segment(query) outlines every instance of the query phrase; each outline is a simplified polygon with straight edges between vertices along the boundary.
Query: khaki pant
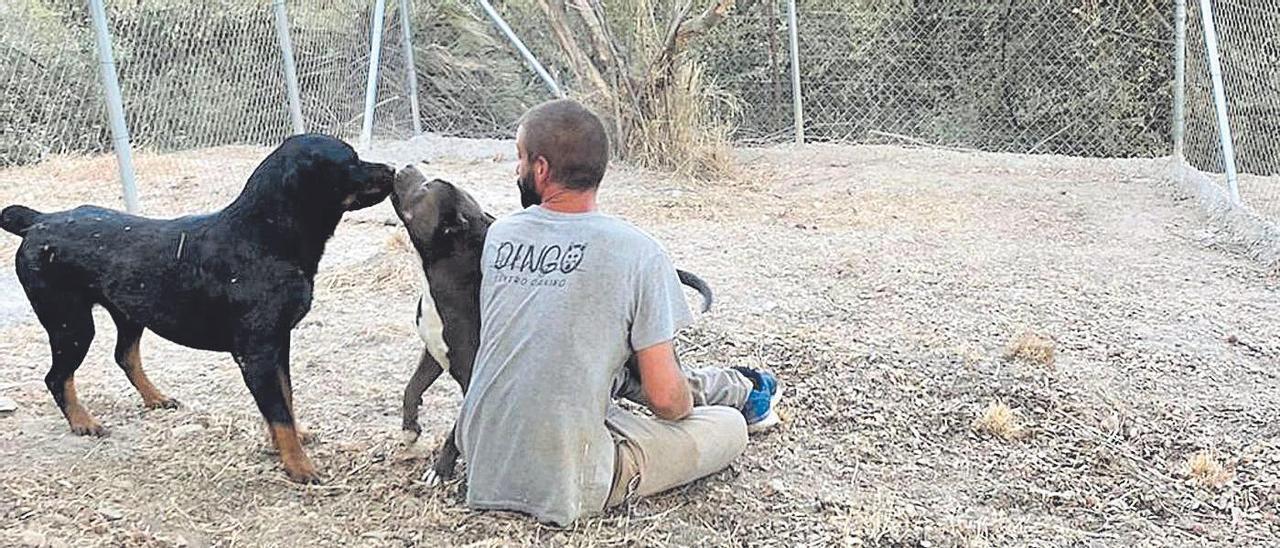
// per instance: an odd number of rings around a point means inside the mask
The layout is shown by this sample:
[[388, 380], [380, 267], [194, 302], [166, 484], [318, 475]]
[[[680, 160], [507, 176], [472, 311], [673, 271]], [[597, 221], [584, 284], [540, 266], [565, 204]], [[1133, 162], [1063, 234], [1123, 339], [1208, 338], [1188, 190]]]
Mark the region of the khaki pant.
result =
[[[614, 480], [606, 506], [616, 506], [627, 500], [659, 493], [691, 482], [721, 470], [746, 450], [747, 432], [745, 420], [739, 408], [743, 406], [752, 388], [751, 381], [733, 369], [707, 368], [686, 371], [695, 406], [691, 414], [681, 421], [668, 421], [632, 413], [612, 403], [606, 416], [606, 426], [614, 437], [616, 450]], [[632, 373], [615, 383], [615, 397], [626, 398], [641, 404], [646, 404], [638, 378]]]

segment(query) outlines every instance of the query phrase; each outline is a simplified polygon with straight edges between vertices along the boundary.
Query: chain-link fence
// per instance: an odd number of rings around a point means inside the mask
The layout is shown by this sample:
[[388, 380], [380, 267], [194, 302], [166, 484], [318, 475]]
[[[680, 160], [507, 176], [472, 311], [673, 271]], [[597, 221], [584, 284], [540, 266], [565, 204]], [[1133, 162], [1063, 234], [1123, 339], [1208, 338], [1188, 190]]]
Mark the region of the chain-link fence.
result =
[[98, 84], [97, 66], [87, 22], [77, 27], [68, 27], [63, 24], [63, 16], [42, 3], [28, 2], [2, 2], [0, 6], [0, 87], [0, 165], [11, 165], [37, 161], [47, 154], [71, 151], [84, 152], [101, 152], [108, 144], [103, 95]]
[[[991, 151], [1111, 157], [1157, 157], [1170, 153], [1175, 40], [1173, 0], [1146, 0], [1116, 4], [1085, 0], [932, 1], [798, 0], [798, 52], [806, 137], [812, 141], [920, 143]], [[292, 131], [280, 45], [270, 0], [106, 0], [107, 13], [129, 130], [136, 149], [167, 151], [240, 143], [272, 145]], [[386, 0], [374, 130], [377, 137], [399, 139], [413, 135], [402, 26], [409, 21], [422, 128], [432, 132], [471, 137], [509, 136], [521, 111], [550, 94], [473, 0], [412, 1], [404, 18], [399, 0]], [[107, 153], [111, 142], [87, 2], [68, 0], [8, 0], [0, 3], [0, 166], [37, 162], [52, 153]], [[1280, 21], [1280, 0], [1214, 0], [1214, 5], [1243, 202], [1257, 212], [1280, 218]], [[794, 134], [787, 1], [739, 0], [737, 9], [690, 48], [727, 118], [735, 122], [735, 139], [744, 144], [788, 141]], [[289, 0], [286, 4], [305, 127], [354, 140], [362, 125], [374, 0]], [[1191, 165], [1206, 173], [1223, 172], [1198, 2], [1191, 0], [1187, 19], [1186, 154]], [[493, 0], [496, 7], [565, 89], [580, 89], [544, 19], [541, 1]], [[618, 34], [635, 27], [636, 8], [628, 2], [598, 4]], [[654, 19], [671, 16], [672, 0], [646, 0]]]
[[[1242, 204], [1254, 212], [1274, 221], [1280, 221], [1280, 0], [1213, 1], [1211, 13], [1218, 41], [1219, 55], [1236, 167], [1239, 172], [1238, 188]], [[1209, 174], [1224, 174], [1225, 169], [1217, 118], [1215, 114], [1212, 81], [1204, 34], [1204, 14], [1198, 1], [1189, 0], [1187, 17], [1187, 63], [1185, 156], [1191, 167]], [[1228, 192], [1225, 176], [1211, 175], [1207, 178], [1220, 186], [1224, 194]]]
[[[105, 5], [126, 120], [135, 149], [166, 151], [232, 144], [274, 145], [291, 132], [280, 43], [270, 0], [148, 0], [107, 0]], [[37, 162], [51, 154], [109, 152], [111, 139], [87, 2], [55, 0], [7, 0], [0, 3], [0, 166]], [[411, 3], [410, 21], [424, 125], [434, 131], [465, 136], [505, 136], [515, 115], [541, 97], [506, 46], [467, 1], [421, 2]], [[312, 0], [287, 2], [290, 37], [296, 62], [302, 112], [307, 129], [354, 139], [360, 132], [370, 49], [371, 0]], [[389, 0], [386, 8], [375, 124], [379, 137], [397, 138], [411, 135], [399, 1]]]
[[[1137, 2], [1118, 7], [1074, 0], [987, 2], [890, 2], [827, 0], [797, 1], [800, 70], [806, 137], [812, 141], [869, 142], [919, 142], [992, 151], [1112, 157], [1165, 155], [1169, 148], [1173, 38], [1171, 2]], [[787, 141], [794, 133], [786, 1], [737, 1], [739, 8], [692, 48], [716, 90], [737, 100], [724, 103], [736, 123], [736, 140], [749, 144]], [[500, 9], [537, 57], [573, 89], [573, 72], [550, 34], [535, 2], [504, 2]], [[628, 28], [629, 11], [614, 9], [614, 28]], [[671, 6], [658, 2], [653, 12], [659, 17], [668, 14]]]
[[[803, 0], [798, 2], [800, 67], [807, 137], [816, 140], [856, 141], [913, 141], [993, 151], [1053, 153], [1089, 156], [1152, 156], [1168, 153], [1172, 38], [1171, 8], [1163, 3], [1137, 2], [1103, 7], [1100, 3], [1075, 1], [943, 2], [894, 2]], [[731, 20], [703, 52], [712, 72], [747, 104], [739, 135], [749, 138], [776, 138], [791, 131], [785, 3], [764, 1], [752, 12]]]

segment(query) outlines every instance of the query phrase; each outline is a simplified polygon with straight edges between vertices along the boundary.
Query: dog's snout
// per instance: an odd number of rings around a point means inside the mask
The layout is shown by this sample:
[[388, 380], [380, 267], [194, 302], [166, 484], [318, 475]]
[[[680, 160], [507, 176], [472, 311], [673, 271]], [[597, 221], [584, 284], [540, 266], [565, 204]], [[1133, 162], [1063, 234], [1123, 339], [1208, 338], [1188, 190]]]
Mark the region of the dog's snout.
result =
[[366, 190], [389, 191], [394, 181], [395, 171], [392, 167], [382, 163], [360, 162], [350, 170], [350, 177], [360, 187]]
[[411, 164], [405, 166], [395, 173], [394, 192], [400, 195], [405, 195], [427, 179], [415, 165]]
[[394, 169], [385, 164], [362, 161], [350, 168], [349, 175], [349, 180], [346, 184], [350, 195], [345, 203], [348, 211], [365, 208], [380, 202], [386, 198], [393, 191], [394, 175]]
[[412, 166], [404, 166], [395, 173], [395, 177], [397, 184], [404, 180], [412, 176], [412, 173], [414, 170]]
[[389, 165], [385, 164], [374, 164], [375, 183], [381, 188], [390, 188], [394, 182], [396, 173], [395, 169]]

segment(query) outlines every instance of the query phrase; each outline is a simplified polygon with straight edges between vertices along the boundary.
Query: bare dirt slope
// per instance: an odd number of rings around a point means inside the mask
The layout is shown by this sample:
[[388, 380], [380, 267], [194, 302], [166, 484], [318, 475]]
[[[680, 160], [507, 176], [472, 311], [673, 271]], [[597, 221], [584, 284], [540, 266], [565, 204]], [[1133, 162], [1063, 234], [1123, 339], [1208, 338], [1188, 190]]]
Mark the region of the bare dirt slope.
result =
[[[10, 266], [0, 273], [0, 394], [18, 401], [17, 412], [0, 416], [0, 541], [87, 545], [903, 545], [1256, 545], [1275, 542], [1280, 501], [1280, 295], [1277, 274], [1214, 244], [1195, 203], [1162, 183], [1166, 167], [1158, 161], [1108, 161], [957, 153], [884, 147], [807, 147], [741, 151], [736, 180], [695, 185], [618, 167], [606, 183], [604, 207], [644, 227], [666, 244], [679, 265], [705, 276], [717, 290], [718, 306], [681, 337], [686, 364], [753, 364], [774, 368], [789, 386], [783, 427], [757, 439], [731, 469], [681, 490], [558, 531], [504, 513], [472, 513], [461, 507], [458, 484], [431, 491], [416, 481], [427, 465], [398, 444], [399, 398], [421, 346], [412, 328], [417, 268], [387, 204], [349, 217], [330, 244], [312, 311], [294, 334], [293, 368], [299, 414], [321, 439], [309, 451], [330, 480], [317, 488], [290, 485], [270, 454], [257, 412], [229, 356], [185, 349], [147, 334], [142, 351], [152, 380], [186, 405], [177, 411], [147, 411], [108, 355], [115, 332], [105, 313], [97, 313], [99, 336], [77, 378], [85, 404], [112, 430], [103, 440], [72, 437], [41, 382], [49, 360], [45, 336], [13, 285]], [[143, 204], [150, 215], [214, 210], [232, 198], [266, 149], [238, 147], [139, 158]], [[0, 172], [0, 201], [51, 209], [87, 202], [118, 205], [113, 160], [104, 157], [58, 161]], [[383, 152], [399, 161], [431, 156], [435, 174], [464, 185], [496, 214], [514, 209], [513, 163], [501, 143], [464, 161], [406, 144]], [[422, 416], [429, 445], [442, 438], [460, 401], [455, 386], [443, 379], [428, 393]], [[1005, 359], [1010, 341], [1029, 331], [1051, 341], [1055, 359]], [[997, 402], [1006, 404], [1012, 416], [978, 420]], [[2, 234], [0, 254], [10, 258], [18, 239]]]

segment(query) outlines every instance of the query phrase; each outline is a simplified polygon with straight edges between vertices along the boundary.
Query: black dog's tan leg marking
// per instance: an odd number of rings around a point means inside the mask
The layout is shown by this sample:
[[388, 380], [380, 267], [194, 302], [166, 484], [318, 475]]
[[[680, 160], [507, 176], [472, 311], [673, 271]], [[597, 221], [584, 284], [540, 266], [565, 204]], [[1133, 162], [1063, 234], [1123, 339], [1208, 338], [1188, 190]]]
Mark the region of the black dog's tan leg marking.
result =
[[308, 445], [315, 441], [315, 435], [307, 429], [297, 420], [297, 416], [293, 404], [293, 394], [291, 382], [291, 376], [288, 370], [288, 363], [280, 372], [280, 381], [283, 389], [285, 401], [289, 411], [290, 416], [294, 417], [295, 422], [294, 427], [300, 442], [305, 445]]
[[125, 373], [131, 383], [142, 397], [145, 407], [151, 409], [158, 409], [163, 408], [174, 409], [180, 406], [178, 401], [165, 395], [156, 388], [151, 382], [143, 369], [140, 351], [140, 342], [143, 327], [116, 318], [118, 336], [114, 356], [117, 364]]
[[420, 358], [419, 363], [404, 392], [402, 412], [402, 428], [404, 432], [406, 443], [413, 443], [421, 432], [419, 421], [419, 409], [422, 402], [422, 395], [439, 376], [443, 370], [441, 366], [432, 356], [428, 350], [424, 349]]
[[63, 395], [62, 410], [74, 434], [80, 435], [105, 436], [106, 430], [88, 411], [79, 401], [73, 377], [67, 379], [63, 384]]
[[314, 466], [304, 451], [299, 437], [291, 407], [292, 392], [287, 388], [289, 379], [287, 367], [289, 356], [288, 335], [272, 340], [259, 339], [238, 343], [242, 349], [232, 353], [240, 367], [245, 381], [269, 427], [273, 444], [278, 451], [286, 472], [292, 480], [301, 483], [317, 483], [321, 480]]
[[75, 372], [84, 360], [95, 333], [90, 302], [73, 293], [42, 289], [29, 290], [28, 294], [38, 318], [48, 333], [52, 357], [52, 366], [45, 378], [46, 385], [74, 434], [99, 436], [106, 435], [106, 430], [79, 401], [74, 381]]
[[304, 451], [297, 429], [292, 424], [270, 424], [270, 430], [273, 442], [279, 453], [280, 458], [287, 474], [291, 480], [301, 483], [319, 483], [320, 479], [314, 465]]

